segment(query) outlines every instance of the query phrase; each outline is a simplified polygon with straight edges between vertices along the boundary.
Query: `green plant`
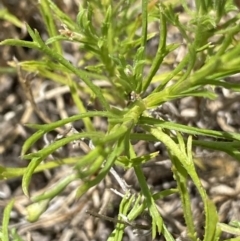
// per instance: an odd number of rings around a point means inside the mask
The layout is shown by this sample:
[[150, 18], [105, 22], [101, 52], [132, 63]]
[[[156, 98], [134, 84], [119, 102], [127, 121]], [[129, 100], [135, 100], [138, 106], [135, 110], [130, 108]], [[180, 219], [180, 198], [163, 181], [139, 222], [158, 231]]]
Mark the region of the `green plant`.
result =
[[[43, 77], [68, 86], [76, 106], [81, 114], [43, 125], [27, 124], [37, 131], [28, 138], [22, 148], [22, 158], [29, 160], [29, 165], [25, 168], [16, 168], [0, 167], [0, 178], [5, 179], [22, 176], [22, 190], [29, 197], [28, 189], [33, 173], [66, 164], [73, 165], [74, 173], [58, 183], [51, 189], [37, 196], [31, 197], [33, 204], [28, 207], [28, 220], [35, 221], [45, 211], [51, 199], [63, 191], [66, 186], [74, 180], [81, 178], [85, 181], [77, 190], [77, 197], [82, 196], [92, 187], [98, 184], [111, 170], [114, 164], [134, 169], [142, 192], [136, 198], [126, 189], [120, 207], [120, 219], [109, 240], [121, 240], [126, 223], [120, 222], [125, 215], [130, 223], [147, 208], [152, 219], [151, 230], [153, 239], [158, 232], [163, 234], [166, 240], [175, 240], [166, 227], [155, 203], [156, 199], [175, 193], [176, 189], [153, 194], [149, 188], [143, 174], [141, 164], [150, 160], [156, 153], [140, 156], [135, 152], [132, 144], [132, 140], [161, 141], [167, 148], [173, 167], [173, 173], [177, 183], [177, 191], [180, 195], [188, 234], [191, 240], [200, 240], [195, 229], [187, 183], [189, 178], [193, 181], [203, 201], [205, 218], [204, 241], [219, 240], [222, 225], [218, 225], [218, 217], [215, 206], [208, 197], [197, 175], [192, 156], [192, 145], [210, 149], [223, 151], [239, 160], [240, 156], [239, 148], [240, 140], [239, 134], [197, 128], [154, 118], [149, 111], [166, 102], [188, 96], [193, 96], [214, 99], [217, 95], [208, 86], [220, 86], [235, 91], [239, 91], [239, 85], [226, 82], [223, 78], [239, 72], [240, 68], [240, 44], [235, 42], [234, 37], [240, 32], [240, 27], [236, 22], [239, 16], [227, 21], [223, 24], [219, 22], [227, 13], [235, 9], [231, 1], [195, 0], [196, 10], [189, 9], [186, 1], [182, 0], [181, 4], [191, 19], [188, 26], [182, 24], [172, 5], [159, 2], [142, 0], [140, 16], [133, 6], [135, 1], [120, 1], [114, 5], [112, 1], [86, 1], [79, 9], [79, 13], [75, 22], [65, 14], [50, 0], [42, 0], [39, 5], [49, 36], [49, 40], [43, 41], [37, 30], [33, 30], [27, 24], [27, 30], [33, 41], [25, 41], [14, 39], [3, 40], [0, 44], [26, 47], [38, 50], [44, 55], [42, 59], [15, 63], [18, 68], [30, 72], [36, 72]], [[167, 44], [168, 25], [177, 27], [187, 45], [187, 53], [175, 69], [163, 74], [157, 72], [170, 53], [179, 47], [179, 43]], [[82, 158], [69, 158], [56, 162], [40, 163], [55, 151], [65, 145], [85, 137], [91, 140], [94, 147]], [[54, 142], [34, 153], [27, 153], [31, 146], [45, 134], [82, 118], [85, 125], [85, 131], [67, 136]], [[79, 43], [79, 47], [85, 54], [89, 53], [95, 64], [84, 69], [76, 67], [63, 57], [61, 41], [69, 41]], [[99, 101], [103, 111], [87, 111], [77, 93], [79, 88]], [[89, 118], [97, 116], [108, 118], [108, 129], [106, 133], [96, 131]], [[159, 43], [156, 55], [150, 60], [146, 55], [147, 41], [157, 34], [159, 35]], [[97, 78], [104, 80], [111, 84], [111, 89], [102, 89], [93, 82]], [[148, 33], [149, 22], [159, 22], [159, 33]], [[209, 137], [213, 140], [194, 140], [192, 136]], [[140, 126], [145, 133], [134, 133], [135, 126]], [[58, 34], [55, 22], [60, 22], [63, 27]], [[213, 36], [218, 36], [218, 41], [214, 44], [208, 41]], [[153, 82], [157, 86], [151, 93], [148, 88]], [[73, 79], [75, 75], [86, 85], [81, 85]], [[146, 66], [150, 68], [147, 74], [143, 73]], [[140, 27], [141, 35], [136, 33]], [[144, 201], [140, 202], [140, 197], [144, 197]], [[222, 141], [214, 141], [215, 137]]]

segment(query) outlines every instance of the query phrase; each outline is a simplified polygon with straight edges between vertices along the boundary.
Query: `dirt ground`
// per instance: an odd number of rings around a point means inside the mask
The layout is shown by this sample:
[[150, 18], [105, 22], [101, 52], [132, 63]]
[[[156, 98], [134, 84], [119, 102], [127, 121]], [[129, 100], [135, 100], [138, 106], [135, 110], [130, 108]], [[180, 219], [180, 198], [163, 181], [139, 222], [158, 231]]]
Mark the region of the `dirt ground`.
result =
[[[16, 201], [11, 216], [10, 224], [24, 240], [45, 241], [82, 241], [93, 240], [104, 241], [114, 228], [114, 224], [110, 222], [90, 216], [85, 210], [103, 211], [106, 216], [116, 218], [121, 198], [111, 191], [111, 189], [121, 190], [112, 175], [108, 175], [98, 186], [91, 189], [85, 196], [78, 200], [75, 199], [75, 189], [81, 184], [81, 180], [72, 182], [59, 196], [53, 199], [48, 210], [41, 217], [37, 222], [33, 223], [26, 221], [26, 208], [30, 201], [22, 192], [20, 178], [9, 180], [0, 180], [0, 218], [2, 219], [1, 213], [10, 199], [14, 197]], [[8, 66], [8, 61], [12, 61], [14, 56], [18, 61], [37, 59], [41, 57], [37, 51], [16, 47], [0, 46], [0, 165], [11, 167], [26, 167], [27, 161], [20, 159], [21, 147], [24, 142], [33, 132], [30, 128], [24, 127], [24, 123], [45, 123], [32, 108], [19, 81], [19, 77], [16, 71]], [[215, 88], [219, 98], [213, 101], [190, 97], [165, 104], [154, 111], [155, 116], [162, 116], [175, 122], [215, 130], [240, 132], [240, 95], [221, 88]], [[228, 223], [233, 220], [240, 220], [240, 163], [223, 153], [212, 152], [195, 147], [196, 164], [203, 184], [211, 198], [217, 206], [220, 222]], [[68, 89], [48, 80], [43, 80], [37, 76], [32, 79], [32, 88], [37, 106], [50, 120], [55, 121], [78, 113]], [[149, 185], [154, 192], [176, 187], [176, 183], [172, 176], [171, 165], [164, 147], [153, 143], [139, 142], [134, 145], [139, 154], [160, 151], [160, 155], [143, 167]], [[178, 195], [172, 195], [156, 202], [167, 226], [177, 240], [187, 240], [180, 201]], [[9, 12], [39, 31], [42, 36], [47, 34], [35, 3], [29, 0], [15, 1], [1, 0], [0, 9], [7, 8]], [[67, 166], [62, 166], [56, 169], [34, 175], [30, 188], [31, 194], [35, 194], [41, 192], [63, 177], [70, 174], [72, 169]], [[6, 21], [0, 19], [0, 40], [15, 38], [30, 40], [29, 36], [24, 29], [18, 28]], [[192, 200], [192, 208], [199, 233], [203, 230], [203, 218], [202, 204], [199, 196], [191, 182], [189, 184]], [[115, 166], [116, 171], [125, 179], [133, 192], [139, 192], [139, 186], [132, 170], [124, 170]], [[135, 240], [144, 241], [151, 240], [151, 235], [144, 235], [137, 229], [137, 237], [130, 226], [125, 229], [124, 241]], [[57, 0], [57, 4], [74, 19], [77, 12], [77, 1], [65, 1]], [[57, 158], [84, 154], [83, 150], [73, 150], [71, 146], [67, 147], [59, 153]], [[65, 44], [64, 48], [66, 56], [72, 59], [80, 58], [73, 45]], [[94, 125], [99, 129], [105, 130], [107, 124], [103, 119], [94, 118]], [[172, 56], [177, 62], [185, 51], [184, 46]], [[168, 41], [179, 41], [179, 37], [172, 29]], [[35, 145], [32, 151], [42, 147], [46, 144], [46, 140], [42, 140]], [[240, 75], [235, 75], [228, 80], [240, 84]], [[147, 215], [141, 217], [140, 221], [146, 224], [152, 224]], [[157, 48], [154, 40], [149, 42], [149, 52]], [[73, 125], [78, 131], [84, 127], [82, 122], [78, 122]], [[49, 134], [46, 138], [53, 141], [58, 132]], [[165, 240], [160, 235], [155, 240]], [[231, 236], [224, 234], [221, 239]], [[44, 90], [44, 97], [40, 94]]]

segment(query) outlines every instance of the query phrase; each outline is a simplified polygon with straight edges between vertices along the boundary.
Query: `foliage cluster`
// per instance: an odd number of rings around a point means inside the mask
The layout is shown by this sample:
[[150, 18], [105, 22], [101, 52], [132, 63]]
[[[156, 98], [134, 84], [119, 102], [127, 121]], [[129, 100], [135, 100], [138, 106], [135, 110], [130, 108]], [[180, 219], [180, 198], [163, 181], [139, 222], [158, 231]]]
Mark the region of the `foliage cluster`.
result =
[[[24, 61], [16, 63], [17, 68], [36, 73], [43, 78], [47, 78], [60, 84], [68, 86], [72, 97], [80, 114], [53, 123], [43, 124], [27, 124], [37, 131], [27, 139], [22, 148], [22, 158], [30, 161], [26, 168], [18, 168], [0, 167], [0, 179], [7, 179], [22, 176], [22, 188], [25, 195], [29, 196], [28, 189], [33, 173], [57, 167], [63, 164], [70, 164], [74, 172], [46, 192], [30, 198], [33, 203], [28, 208], [28, 220], [36, 221], [46, 209], [50, 201], [76, 179], [81, 178], [85, 182], [76, 191], [78, 197], [82, 196], [92, 187], [98, 184], [110, 171], [113, 165], [120, 165], [126, 169], [133, 168], [142, 191], [136, 197], [127, 189], [119, 208], [119, 219], [122, 220], [125, 215], [131, 224], [146, 208], [152, 219], [151, 228], [152, 238], [155, 238], [157, 233], [161, 233], [169, 241], [176, 240], [165, 225], [156, 205], [156, 200], [177, 192], [181, 199], [188, 235], [191, 240], [201, 240], [197, 233], [191, 208], [191, 200], [186, 181], [190, 178], [196, 187], [202, 199], [205, 217], [204, 241], [218, 240], [222, 231], [236, 232], [236, 228], [226, 224], [219, 224], [215, 206], [208, 197], [196, 172], [192, 154], [192, 146], [200, 146], [209, 149], [223, 151], [240, 161], [240, 134], [198, 128], [154, 118], [150, 111], [166, 102], [189, 96], [214, 99], [218, 96], [214, 92], [215, 85], [239, 92], [239, 85], [227, 82], [224, 78], [240, 72], [240, 43], [234, 40], [240, 31], [239, 14], [230, 19], [223, 20], [228, 13], [238, 10], [231, 0], [195, 0], [195, 9], [190, 8], [186, 0], [179, 1], [190, 20], [188, 25], [182, 24], [175, 10], [176, 1], [135, 1], [131, 0], [109, 1], [83, 1], [75, 21], [63, 12], [50, 0], [41, 0], [38, 5], [47, 30], [49, 38], [44, 42], [37, 30], [26, 24], [27, 30], [33, 41], [26, 41], [15, 39], [5, 39], [0, 45], [19, 46], [39, 50], [43, 57], [39, 60]], [[152, 193], [145, 179], [141, 165], [154, 157], [156, 153], [140, 156], [135, 152], [132, 142], [140, 140], [160, 142], [165, 145], [172, 163], [173, 174], [177, 184], [176, 188], [157, 193]], [[65, 145], [83, 138], [90, 139], [94, 146], [88, 154], [81, 158], [68, 158], [56, 163], [52, 162], [41, 164], [52, 153]], [[27, 153], [35, 142], [51, 131], [82, 119], [86, 127], [83, 132], [64, 137], [33, 153]], [[167, 44], [168, 29], [171, 25], [178, 28], [188, 51], [179, 64], [172, 70], [166, 73], [158, 73], [159, 69], [171, 53], [180, 47], [180, 43]], [[76, 67], [63, 57], [62, 41], [78, 43], [84, 57], [93, 60], [91, 65]], [[79, 89], [89, 94], [91, 100], [95, 99], [99, 101], [102, 111], [88, 111], [78, 95]], [[90, 119], [95, 116], [108, 118], [108, 129], [106, 133], [96, 131]], [[5, 208], [1, 237], [5, 241], [9, 239], [8, 223], [11, 209], [13, 205], [13, 201]], [[159, 37], [157, 52], [151, 60], [146, 54], [147, 42], [155, 36]], [[121, 240], [126, 223], [119, 222], [108, 240]], [[101, 88], [95, 83], [96, 79], [106, 80], [112, 88]], [[147, 26], [154, 22], [159, 24], [158, 32], [150, 33]], [[17, 25], [22, 24], [5, 11], [4, 18]], [[210, 137], [206, 140], [195, 140], [194, 136]], [[142, 127], [143, 133], [134, 132], [136, 126]], [[157, 86], [153, 91], [149, 91], [149, 85]], [[216, 42], [210, 42], [211, 37], [216, 37]], [[59, 32], [57, 23], [61, 23], [61, 28]], [[15, 234], [15, 240], [22, 240]]]

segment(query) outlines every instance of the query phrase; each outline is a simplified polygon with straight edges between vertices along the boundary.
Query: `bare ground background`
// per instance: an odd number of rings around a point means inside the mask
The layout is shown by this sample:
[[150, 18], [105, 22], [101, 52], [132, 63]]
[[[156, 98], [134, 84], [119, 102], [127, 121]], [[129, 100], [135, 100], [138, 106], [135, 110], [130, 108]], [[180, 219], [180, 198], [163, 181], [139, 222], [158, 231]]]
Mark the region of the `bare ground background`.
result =
[[[44, 241], [93, 240], [106, 240], [114, 227], [112, 223], [92, 217], [84, 212], [88, 209], [97, 211], [102, 210], [105, 215], [115, 218], [118, 211], [118, 206], [121, 199], [109, 189], [121, 190], [114, 179], [110, 174], [106, 179], [80, 199], [76, 201], [73, 190], [81, 184], [81, 180], [71, 183], [63, 193], [52, 201], [50, 207], [35, 224], [27, 222], [25, 216], [25, 207], [30, 203], [29, 199], [22, 194], [21, 185], [21, 179], [5, 180], [0, 180], [0, 217], [5, 206], [13, 196], [16, 200], [11, 217], [11, 227], [15, 227], [24, 240]], [[43, 121], [31, 106], [19, 82], [19, 77], [14, 69], [8, 67], [7, 61], [12, 61], [14, 56], [20, 61], [40, 58], [40, 54], [34, 50], [15, 47], [1, 46], [0, 53], [0, 165], [11, 167], [23, 167], [27, 165], [27, 161], [20, 159], [21, 146], [27, 138], [34, 132], [30, 129], [25, 127], [24, 123], [43, 123]], [[153, 115], [157, 117], [163, 117], [176, 122], [216, 130], [232, 131], [239, 132], [240, 126], [240, 96], [221, 88], [216, 88], [219, 98], [213, 101], [191, 97], [168, 103], [154, 110]], [[218, 209], [220, 221], [228, 224], [231, 220], [240, 220], [240, 169], [239, 162], [224, 154], [195, 148], [196, 164], [204, 186], [215, 203]], [[31, 86], [37, 106], [50, 120], [55, 121], [78, 113], [68, 89], [37, 76], [31, 78]], [[160, 151], [160, 155], [149, 163], [145, 165], [144, 169], [147, 180], [153, 191], [159, 191], [176, 186], [171, 170], [171, 165], [163, 146], [152, 143], [139, 142], [134, 146], [139, 153], [148, 153], [156, 150]], [[185, 225], [182, 215], [182, 211], [178, 195], [173, 195], [157, 202], [160, 211], [166, 224], [178, 240], [186, 240]], [[1, 0], [0, 8], [6, 7], [13, 14], [33, 27], [38, 29], [42, 36], [46, 38], [46, 32], [35, 2], [30, 0], [14, 1]], [[35, 174], [30, 189], [32, 194], [42, 191], [56, 181], [69, 174], [72, 170], [66, 166], [62, 166], [51, 171]], [[30, 39], [26, 31], [15, 27], [6, 21], [0, 19], [0, 41], [9, 38]], [[199, 233], [203, 228], [203, 217], [201, 200], [193, 185], [189, 181], [189, 187], [192, 197], [192, 208]], [[119, 168], [115, 168], [131, 187], [133, 191], [138, 192], [139, 188], [132, 169], [125, 171]], [[64, 47], [65, 55], [69, 60], [76, 63], [82, 58], [76, 46], [65, 42]], [[65, 1], [57, 0], [57, 4], [73, 18], [76, 18], [78, 1]], [[171, 57], [169, 63], [163, 68], [174, 68], [186, 50], [183, 44]], [[136, 240], [143, 241], [151, 240], [151, 235], [143, 236], [138, 229], [139, 235], [135, 236], [131, 228], [127, 226], [124, 240]], [[56, 158], [84, 154], [83, 149], [75, 150], [70, 145], [57, 154]], [[181, 38], [174, 28], [170, 27], [168, 42], [181, 42]], [[106, 126], [106, 121], [95, 117], [93, 121], [98, 129], [104, 130]], [[149, 55], [154, 55], [157, 46], [154, 38], [149, 44]], [[180, 7], [176, 9], [181, 15], [182, 21], [189, 21]], [[81, 98], [86, 98], [85, 104], [91, 109], [96, 107], [88, 104], [88, 96], [81, 92]], [[240, 83], [240, 75], [234, 75], [228, 80]], [[147, 215], [142, 217], [140, 221], [146, 224], [152, 223]], [[33, 147], [39, 149], [47, 143], [42, 140]], [[83, 123], [78, 122], [73, 125], [78, 130], [83, 129]], [[58, 132], [46, 136], [47, 140], [53, 140]], [[165, 240], [160, 235], [156, 240]], [[225, 234], [222, 238], [231, 237]], [[99, 85], [103, 84], [99, 80]]]

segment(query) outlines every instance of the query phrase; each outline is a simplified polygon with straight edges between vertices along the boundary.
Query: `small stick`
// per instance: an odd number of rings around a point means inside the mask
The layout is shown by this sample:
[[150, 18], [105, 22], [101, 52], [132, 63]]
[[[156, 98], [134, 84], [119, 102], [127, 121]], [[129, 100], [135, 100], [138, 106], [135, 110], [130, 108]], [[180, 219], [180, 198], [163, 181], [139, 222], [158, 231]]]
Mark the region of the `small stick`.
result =
[[137, 229], [150, 230], [151, 228], [150, 226], [146, 225], [139, 224], [135, 223], [132, 223], [121, 220], [114, 218], [109, 217], [98, 213], [93, 211], [87, 210], [86, 209], [86, 213], [87, 213], [97, 218], [99, 218], [110, 222], [123, 224], [127, 226], [129, 226], [135, 229]]

